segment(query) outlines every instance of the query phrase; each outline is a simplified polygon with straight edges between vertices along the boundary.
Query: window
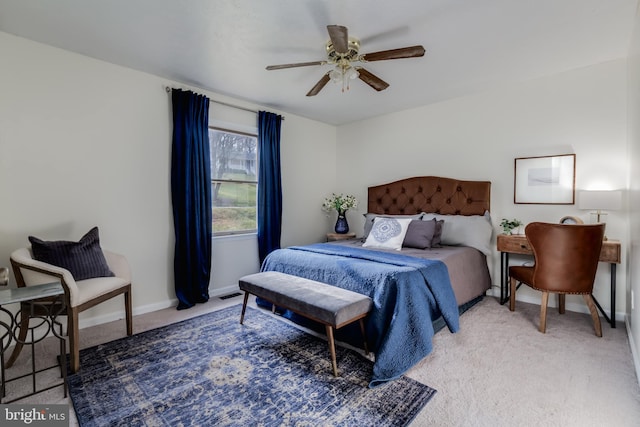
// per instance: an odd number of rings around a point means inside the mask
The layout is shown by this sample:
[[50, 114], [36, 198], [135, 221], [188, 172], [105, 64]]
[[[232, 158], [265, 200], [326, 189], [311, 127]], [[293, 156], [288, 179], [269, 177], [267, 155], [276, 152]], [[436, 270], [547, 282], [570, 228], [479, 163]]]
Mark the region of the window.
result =
[[221, 235], [257, 232], [257, 135], [217, 128], [209, 128], [209, 135], [211, 154], [212, 200], [213, 228], [214, 235]]

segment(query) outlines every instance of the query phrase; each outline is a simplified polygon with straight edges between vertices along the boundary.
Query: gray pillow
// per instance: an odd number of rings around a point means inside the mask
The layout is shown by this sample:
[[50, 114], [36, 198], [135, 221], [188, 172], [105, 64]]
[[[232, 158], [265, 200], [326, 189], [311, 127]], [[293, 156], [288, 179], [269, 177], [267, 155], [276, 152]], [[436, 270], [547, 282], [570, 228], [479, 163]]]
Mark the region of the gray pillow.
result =
[[442, 233], [444, 222], [444, 220], [436, 220], [434, 217], [433, 219], [435, 222], [435, 229], [431, 245], [432, 248], [437, 248], [442, 247], [441, 241]]
[[427, 249], [432, 247], [432, 242], [436, 229], [437, 221], [434, 219], [428, 221], [412, 220], [407, 230], [403, 244], [403, 247], [406, 247], [422, 249]]
[[28, 238], [31, 243], [34, 259], [69, 270], [76, 281], [97, 277], [112, 277], [114, 275], [109, 268], [99, 243], [99, 232], [97, 227], [94, 227], [81, 238], [78, 242], [66, 241], [44, 241], [31, 235]]

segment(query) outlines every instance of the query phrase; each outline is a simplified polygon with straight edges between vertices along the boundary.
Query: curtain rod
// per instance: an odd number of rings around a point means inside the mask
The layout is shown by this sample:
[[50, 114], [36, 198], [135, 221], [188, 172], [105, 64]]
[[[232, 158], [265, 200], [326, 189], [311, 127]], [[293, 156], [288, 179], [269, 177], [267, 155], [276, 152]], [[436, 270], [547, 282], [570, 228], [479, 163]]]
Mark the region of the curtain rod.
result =
[[[221, 105], [250, 112], [257, 114], [258, 114], [259, 111], [245, 107], [235, 105], [225, 102], [219, 101], [209, 98], [210, 102], [212, 102]], [[171, 92], [172, 88], [168, 86], [165, 86], [165, 90], [168, 94], [169, 93]], [[285, 116], [281, 116], [281, 120], [285, 120]]]

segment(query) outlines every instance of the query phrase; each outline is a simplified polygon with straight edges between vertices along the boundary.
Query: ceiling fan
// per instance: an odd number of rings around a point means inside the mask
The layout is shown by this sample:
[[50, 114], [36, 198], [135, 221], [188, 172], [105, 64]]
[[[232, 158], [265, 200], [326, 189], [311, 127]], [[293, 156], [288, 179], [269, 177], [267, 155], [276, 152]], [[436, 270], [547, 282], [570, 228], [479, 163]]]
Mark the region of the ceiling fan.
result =
[[305, 96], [313, 96], [317, 95], [329, 81], [342, 82], [343, 92], [347, 88], [349, 80], [358, 78], [377, 91], [381, 91], [387, 88], [389, 84], [365, 69], [359, 65], [353, 65], [353, 63], [363, 63], [384, 60], [418, 57], [424, 56], [425, 50], [423, 46], [419, 45], [364, 54], [360, 54], [360, 40], [349, 36], [347, 27], [336, 25], [328, 25], [327, 28], [330, 39], [326, 44], [327, 60], [266, 66], [266, 70], [272, 70], [319, 65], [335, 64], [335, 68], [327, 72]]

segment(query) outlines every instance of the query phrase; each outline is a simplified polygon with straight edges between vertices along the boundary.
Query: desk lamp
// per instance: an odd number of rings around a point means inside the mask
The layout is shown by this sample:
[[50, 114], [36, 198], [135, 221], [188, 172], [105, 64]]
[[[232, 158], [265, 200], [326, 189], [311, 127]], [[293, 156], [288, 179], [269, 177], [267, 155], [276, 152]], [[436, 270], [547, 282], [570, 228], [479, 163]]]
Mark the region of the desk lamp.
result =
[[[604, 210], [617, 210], [621, 209], [622, 201], [622, 191], [580, 191], [579, 209], [592, 210], [596, 212], [591, 212], [591, 223], [606, 223], [607, 212]], [[607, 240], [606, 235], [604, 240]]]

